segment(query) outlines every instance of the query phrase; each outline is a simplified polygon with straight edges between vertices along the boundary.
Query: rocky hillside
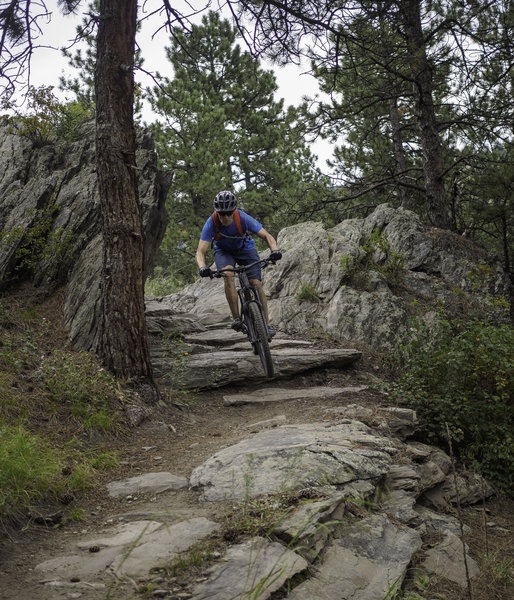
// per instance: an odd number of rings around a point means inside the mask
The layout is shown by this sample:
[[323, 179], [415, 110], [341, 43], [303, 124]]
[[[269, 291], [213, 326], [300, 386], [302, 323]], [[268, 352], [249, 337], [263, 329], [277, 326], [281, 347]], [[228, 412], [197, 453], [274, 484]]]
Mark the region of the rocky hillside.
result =
[[[345, 220], [329, 230], [320, 223], [307, 222], [282, 230], [277, 237], [285, 258], [266, 272], [265, 283], [274, 324], [283, 332], [322, 331], [340, 339], [362, 341], [377, 348], [392, 349], [404, 335], [413, 301], [428, 320], [439, 304], [463, 314], [478, 313], [499, 320], [507, 318], [506, 304], [512, 294], [499, 262], [468, 240], [446, 231], [426, 227], [414, 213], [382, 205], [366, 218]], [[37, 286], [48, 289], [67, 283], [65, 318], [75, 347], [91, 349], [96, 331], [96, 316], [101, 253], [100, 212], [94, 160], [94, 122], [84, 123], [75, 143], [57, 143], [37, 146], [26, 137], [17, 136], [7, 125], [0, 127], [0, 287], [20, 277], [30, 277]], [[151, 136], [140, 131], [137, 155], [140, 194], [145, 234], [145, 256], [148, 268], [167, 224], [164, 202], [170, 183], [170, 175], [158, 171]], [[220, 285], [199, 281], [180, 293], [158, 300], [162, 309], [177, 313], [203, 314], [216, 313], [214, 320], [226, 313]]]

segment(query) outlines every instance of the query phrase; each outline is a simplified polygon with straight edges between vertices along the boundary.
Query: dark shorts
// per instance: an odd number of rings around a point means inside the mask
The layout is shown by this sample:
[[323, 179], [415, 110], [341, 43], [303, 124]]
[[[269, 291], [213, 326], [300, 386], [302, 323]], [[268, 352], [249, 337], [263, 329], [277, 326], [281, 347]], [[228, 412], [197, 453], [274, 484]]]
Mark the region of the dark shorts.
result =
[[[245, 265], [259, 260], [259, 256], [256, 248], [246, 249], [242, 249], [228, 252], [221, 249], [215, 249], [214, 259], [218, 270], [220, 270], [224, 267], [228, 266]], [[254, 279], [261, 280], [261, 266], [258, 264], [250, 268], [247, 272], [249, 279]]]

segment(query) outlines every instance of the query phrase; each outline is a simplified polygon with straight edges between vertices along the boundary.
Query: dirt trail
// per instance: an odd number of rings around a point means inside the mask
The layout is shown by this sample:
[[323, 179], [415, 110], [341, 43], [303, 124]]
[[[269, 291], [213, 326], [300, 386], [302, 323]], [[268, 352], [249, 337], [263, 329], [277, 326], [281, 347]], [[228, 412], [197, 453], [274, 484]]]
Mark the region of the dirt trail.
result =
[[[322, 402], [304, 401], [271, 402], [259, 405], [223, 406], [222, 395], [241, 392], [249, 387], [231, 386], [219, 390], [175, 395], [169, 403], [154, 408], [151, 417], [122, 437], [110, 440], [107, 448], [118, 453], [120, 464], [115, 470], [104, 473], [95, 490], [76, 500], [69, 506], [50, 506], [40, 514], [47, 517], [61, 511], [66, 514], [79, 508], [82, 516], [80, 520], [65, 520], [57, 526], [51, 523], [44, 524], [28, 523], [23, 531], [12, 534], [12, 541], [4, 540], [0, 545], [0, 600], [42, 600], [42, 577], [32, 570], [40, 562], [63, 553], [78, 536], [100, 534], [109, 519], [124, 513], [179, 512], [184, 515], [213, 516], [223, 508], [199, 502], [195, 493], [187, 490], [161, 494], [151, 497], [147, 495], [110, 498], [105, 487], [107, 483], [150, 472], [168, 471], [174, 474], [189, 477], [193, 469], [219, 450], [235, 443], [255, 432], [251, 425], [284, 414], [287, 423], [303, 423], [336, 418], [323, 412], [323, 408], [341, 404], [341, 400], [327, 399]], [[341, 371], [323, 371], [298, 377], [291, 381], [275, 381], [268, 383], [268, 387], [304, 387], [318, 385], [353, 385], [367, 381], [367, 375], [356, 367]], [[367, 391], [348, 398], [348, 402], [371, 403], [384, 402], [380, 395]]]

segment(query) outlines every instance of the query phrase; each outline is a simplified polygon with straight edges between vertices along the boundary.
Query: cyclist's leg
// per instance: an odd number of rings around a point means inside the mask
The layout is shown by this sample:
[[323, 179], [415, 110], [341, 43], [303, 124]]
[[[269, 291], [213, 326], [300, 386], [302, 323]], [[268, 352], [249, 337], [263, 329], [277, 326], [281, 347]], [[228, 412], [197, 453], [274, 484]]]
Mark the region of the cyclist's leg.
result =
[[[230, 272], [223, 278], [224, 284], [224, 291], [233, 319], [239, 318], [239, 313], [238, 298], [235, 283], [235, 274]], [[214, 258], [218, 270], [223, 270], [228, 267], [235, 267], [235, 260], [231, 253], [216, 248]]]
[[[256, 287], [263, 310], [266, 322], [266, 324], [269, 324], [269, 319], [267, 299], [262, 286], [262, 270], [259, 264], [252, 266], [247, 272], [250, 284]], [[254, 247], [250, 249], [244, 249], [235, 254], [236, 263], [243, 265], [252, 263], [259, 260], [259, 256], [257, 251]]]
[[[259, 261], [259, 256], [257, 250], [254, 248], [246, 249], [248, 248], [243, 248], [232, 253], [235, 260], [238, 265], [247, 265], [254, 262]], [[246, 271], [249, 279], [261, 280], [261, 268], [259, 264], [256, 264]]]
[[248, 280], [252, 286], [255, 286], [258, 292], [261, 303], [266, 321], [267, 324], [269, 324], [269, 320], [267, 300], [266, 296], [263, 289], [261, 280], [252, 278]]

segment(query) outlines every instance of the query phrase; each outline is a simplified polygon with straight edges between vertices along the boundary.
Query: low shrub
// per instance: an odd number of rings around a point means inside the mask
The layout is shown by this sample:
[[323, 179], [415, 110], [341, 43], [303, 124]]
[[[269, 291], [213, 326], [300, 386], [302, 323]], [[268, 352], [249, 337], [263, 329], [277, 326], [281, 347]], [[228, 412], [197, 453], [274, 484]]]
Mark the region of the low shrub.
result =
[[14, 113], [14, 117], [9, 117], [8, 121], [13, 131], [19, 135], [29, 139], [38, 147], [64, 140], [70, 142], [77, 141], [80, 137], [79, 125], [93, 116], [92, 111], [84, 107], [80, 102], [74, 101], [62, 104], [54, 94], [52, 86], [42, 86], [38, 87], [30, 86], [27, 95], [27, 103], [25, 112], [21, 113], [13, 102], [7, 100], [2, 103], [1, 108]]
[[50, 405], [56, 413], [59, 406], [67, 405], [71, 410], [72, 416], [87, 430], [96, 429], [106, 431], [115, 430], [118, 417], [117, 413], [112, 411], [112, 400], [120, 395], [119, 384], [113, 375], [100, 366], [92, 353], [55, 350], [49, 357], [41, 356], [39, 368], [34, 375], [35, 379], [40, 379], [46, 390]]
[[340, 264], [343, 274], [343, 281], [349, 281], [353, 280], [358, 286], [365, 288], [369, 282], [369, 271], [375, 271], [381, 273], [390, 285], [397, 286], [402, 282], [405, 275], [405, 258], [403, 253], [394, 251], [391, 246], [386, 236], [377, 229], [374, 229], [370, 236], [359, 248], [360, 252], [359, 256], [348, 254], [344, 254], [340, 260]]
[[441, 316], [437, 321], [429, 326], [419, 318], [411, 331], [411, 337], [396, 356], [396, 364], [399, 374], [398, 381], [392, 387], [393, 396], [416, 410], [425, 423], [428, 441], [447, 445], [446, 423], [448, 425], [454, 448], [461, 460], [481, 472], [494, 483], [509, 494], [513, 493], [514, 451], [513, 433], [514, 409], [512, 401], [514, 394], [514, 332], [509, 325], [496, 325], [479, 321], [465, 322], [452, 322]]

